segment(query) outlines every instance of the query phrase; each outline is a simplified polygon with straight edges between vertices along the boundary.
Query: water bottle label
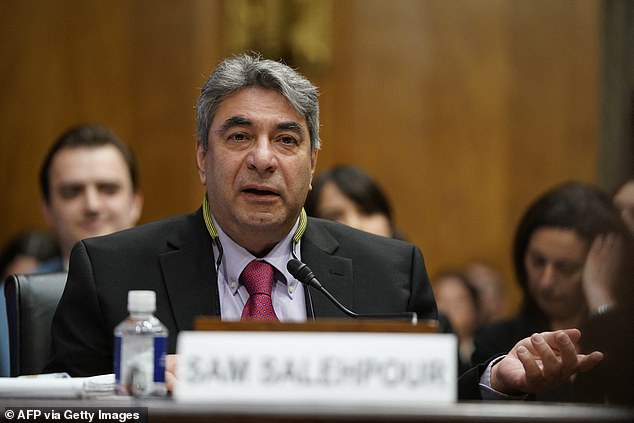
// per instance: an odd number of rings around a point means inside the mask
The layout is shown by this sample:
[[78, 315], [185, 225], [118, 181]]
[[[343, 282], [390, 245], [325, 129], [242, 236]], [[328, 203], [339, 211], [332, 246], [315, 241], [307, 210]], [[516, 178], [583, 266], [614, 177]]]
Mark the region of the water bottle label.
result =
[[151, 337], [153, 336], [115, 336], [115, 342], [114, 361], [115, 381], [121, 392], [129, 394], [132, 393], [132, 385], [135, 385], [135, 389], [143, 391], [147, 390], [152, 391], [152, 387], [153, 383], [164, 383], [165, 379], [165, 360], [167, 337], [163, 336]]
[[166, 357], [167, 337], [161, 337], [155, 337], [154, 340], [154, 382], [165, 383], [165, 363]]
[[121, 380], [121, 348], [122, 338], [119, 336], [115, 336], [114, 343], [114, 364], [115, 384], [120, 386]]

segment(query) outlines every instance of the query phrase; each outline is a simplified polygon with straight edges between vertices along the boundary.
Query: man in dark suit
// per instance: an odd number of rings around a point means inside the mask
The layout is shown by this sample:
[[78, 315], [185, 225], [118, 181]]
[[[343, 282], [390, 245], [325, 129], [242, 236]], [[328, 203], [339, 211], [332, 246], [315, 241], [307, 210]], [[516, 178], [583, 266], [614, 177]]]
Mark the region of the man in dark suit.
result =
[[[203, 86], [197, 105], [198, 125], [196, 158], [200, 180], [207, 189], [199, 212], [150, 224], [109, 236], [80, 242], [73, 250], [67, 284], [53, 323], [53, 359], [49, 369], [69, 371], [73, 376], [112, 372], [113, 327], [127, 316], [125, 308], [127, 291], [133, 289], [156, 290], [158, 318], [170, 329], [169, 351], [174, 352], [178, 331], [191, 329], [195, 315], [219, 315], [224, 321], [251, 318], [263, 310], [252, 312], [250, 299], [252, 294], [246, 275], [253, 267], [266, 268], [269, 291], [264, 297], [270, 306], [265, 317], [285, 321], [304, 321], [310, 318], [341, 316], [340, 312], [320, 296], [311, 294], [286, 270], [286, 263], [295, 256], [309, 265], [324, 285], [346, 305], [360, 312], [416, 312], [420, 318], [436, 318], [436, 308], [421, 252], [411, 244], [364, 233], [333, 222], [307, 218], [302, 207], [310, 188], [320, 146], [317, 90], [310, 82], [286, 65], [244, 54], [221, 62]], [[562, 332], [566, 346], [552, 336], [546, 336], [547, 348], [534, 351], [535, 361], [545, 354], [559, 376], [572, 372], [585, 357], [577, 357], [570, 337]], [[492, 381], [500, 380], [508, 391], [526, 387], [526, 378], [516, 382], [517, 371], [525, 358], [511, 354], [497, 366], [507, 372], [491, 372]], [[561, 348], [569, 353], [556, 357], [552, 350]]]
[[[123, 231], [108, 237], [84, 240], [75, 248], [67, 285], [54, 326], [56, 365], [74, 375], [88, 375], [112, 372], [113, 328], [126, 317], [127, 292], [131, 289], [149, 289], [157, 292], [157, 316], [170, 332], [168, 351], [174, 353], [176, 336], [180, 330], [191, 330], [196, 315], [223, 315], [210, 239], [201, 210], [191, 214], [143, 226], [131, 231]], [[435, 318], [435, 305], [419, 250], [406, 243], [376, 236], [325, 220], [309, 218], [306, 231], [301, 240], [301, 258], [313, 271], [320, 282], [348, 307], [359, 312], [385, 312], [416, 311], [421, 318]], [[309, 295], [306, 289], [303, 296], [306, 307], [305, 318], [344, 317], [343, 313], [320, 294]], [[282, 274], [286, 269], [277, 269]]]

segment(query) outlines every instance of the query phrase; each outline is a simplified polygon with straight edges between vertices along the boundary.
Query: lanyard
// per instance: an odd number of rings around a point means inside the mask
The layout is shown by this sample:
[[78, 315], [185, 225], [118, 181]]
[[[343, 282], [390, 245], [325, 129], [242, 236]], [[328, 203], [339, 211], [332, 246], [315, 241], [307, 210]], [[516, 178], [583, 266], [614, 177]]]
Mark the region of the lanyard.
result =
[[[223, 250], [219, 239], [219, 235], [212, 219], [208, 199], [206, 192], [203, 196], [203, 215], [206, 227], [213, 241], [216, 245], [219, 251], [219, 256], [216, 265], [217, 269], [220, 266], [223, 255]], [[295, 249], [299, 243], [307, 227], [307, 215], [303, 207], [300, 214], [298, 227], [294, 234], [292, 239], [291, 252], [292, 256], [297, 259], [295, 252]]]

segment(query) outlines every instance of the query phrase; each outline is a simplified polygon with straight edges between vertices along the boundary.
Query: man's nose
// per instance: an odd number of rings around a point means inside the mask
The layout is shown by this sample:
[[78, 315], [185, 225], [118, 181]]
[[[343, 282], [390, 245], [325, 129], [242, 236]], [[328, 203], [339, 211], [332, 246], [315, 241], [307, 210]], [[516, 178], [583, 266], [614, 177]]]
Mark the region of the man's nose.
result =
[[247, 159], [247, 163], [250, 168], [260, 172], [268, 172], [274, 170], [276, 165], [276, 159], [275, 152], [268, 136], [262, 134], [257, 140], [250, 151]]
[[94, 212], [98, 211], [100, 206], [101, 200], [99, 193], [95, 187], [89, 187], [85, 190], [84, 203], [85, 211]]

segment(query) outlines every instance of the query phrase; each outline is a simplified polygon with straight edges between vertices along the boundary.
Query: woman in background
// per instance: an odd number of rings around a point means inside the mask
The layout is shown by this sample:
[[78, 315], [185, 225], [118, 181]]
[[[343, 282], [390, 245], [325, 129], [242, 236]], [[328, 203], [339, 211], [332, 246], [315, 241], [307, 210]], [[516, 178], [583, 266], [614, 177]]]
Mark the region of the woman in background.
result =
[[[520, 313], [514, 318], [481, 328], [476, 334], [473, 362], [481, 362], [492, 356], [503, 354], [519, 340], [537, 332], [586, 327], [590, 319], [607, 312], [614, 305], [610, 287], [626, 283], [631, 286], [631, 236], [609, 196], [598, 188], [584, 183], [572, 182], [555, 187], [541, 196], [527, 209], [518, 226], [515, 236], [513, 254], [516, 277], [523, 293], [523, 306]], [[575, 394], [569, 385], [538, 399], [543, 400], [575, 400]]]
[[336, 221], [361, 230], [383, 236], [403, 239], [401, 235], [396, 232], [394, 225], [392, 211], [387, 197], [373, 178], [365, 172], [358, 168], [346, 165], [339, 165], [323, 172], [318, 175], [312, 184], [313, 188], [309, 193], [305, 205], [305, 209], [308, 215]]

